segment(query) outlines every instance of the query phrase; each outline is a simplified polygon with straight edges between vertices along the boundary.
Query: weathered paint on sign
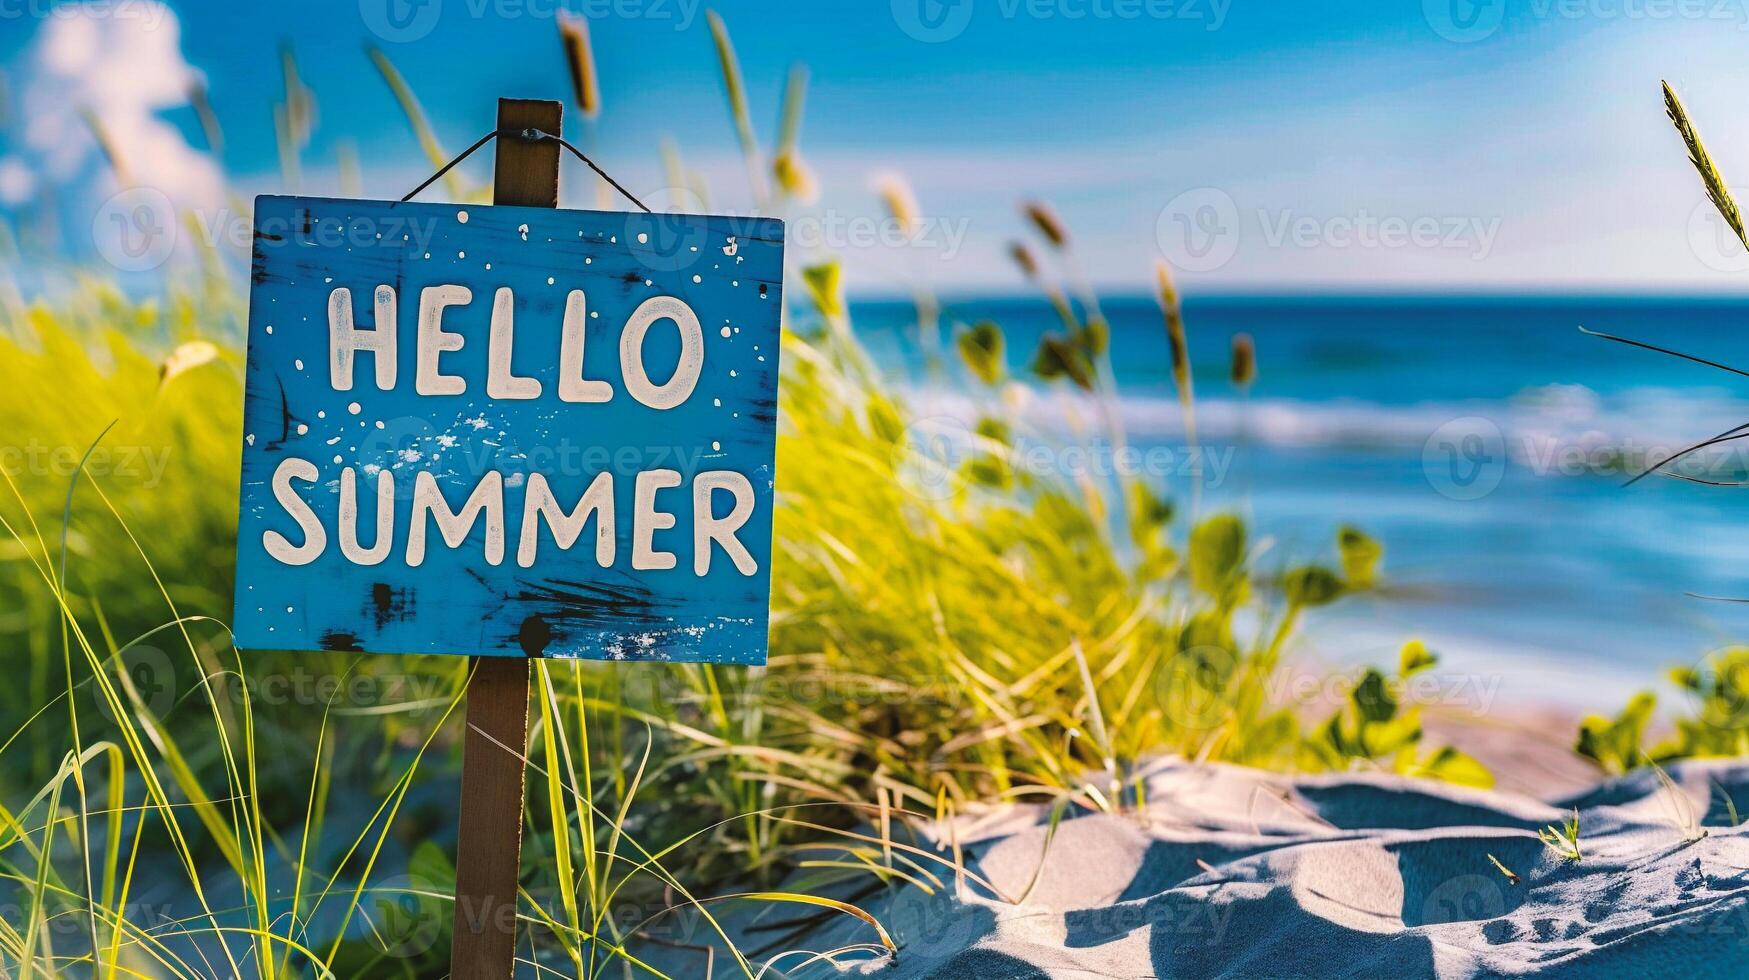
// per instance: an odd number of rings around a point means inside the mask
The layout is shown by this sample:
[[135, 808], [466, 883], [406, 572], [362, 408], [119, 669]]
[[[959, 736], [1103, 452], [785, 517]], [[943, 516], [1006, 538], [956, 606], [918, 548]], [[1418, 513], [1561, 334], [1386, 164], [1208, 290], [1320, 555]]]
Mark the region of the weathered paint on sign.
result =
[[766, 652], [783, 226], [775, 219], [633, 214], [508, 207], [432, 205], [269, 196], [256, 199], [234, 632], [239, 648], [763, 663]]

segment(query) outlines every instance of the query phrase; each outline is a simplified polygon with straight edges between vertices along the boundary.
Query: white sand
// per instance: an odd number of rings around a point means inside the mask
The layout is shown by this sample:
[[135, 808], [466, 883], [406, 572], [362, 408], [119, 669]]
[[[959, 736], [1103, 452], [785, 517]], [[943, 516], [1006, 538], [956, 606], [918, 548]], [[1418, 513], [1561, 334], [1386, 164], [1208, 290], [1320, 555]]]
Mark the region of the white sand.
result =
[[[1688, 763], [1669, 770], [1678, 790], [1666, 791], [1653, 771], [1636, 773], [1550, 805], [1524, 797], [1378, 775], [1283, 776], [1246, 769], [1162, 761], [1146, 774], [1147, 813], [1133, 816], [1084, 815], [1062, 821], [1046, 855], [1043, 810], [1014, 808], [959, 821], [955, 829], [973, 867], [1006, 894], [1018, 895], [1038, 869], [1039, 879], [1024, 902], [1010, 905], [972, 888], [955, 899], [952, 885], [933, 897], [905, 886], [858, 897], [858, 904], [879, 916], [901, 948], [897, 960], [845, 957], [845, 971], [874, 977], [997, 980], [1010, 978], [1508, 975], [1725, 977], [1749, 975], [1749, 833], [1730, 826], [1725, 795], [1749, 818], [1749, 764]], [[840, 916], [777, 949], [823, 950], [873, 939], [868, 926]], [[1580, 810], [1583, 859], [1574, 863], [1540, 843], [1535, 829], [1562, 820], [1574, 805]], [[776, 963], [792, 977], [832, 976], [838, 971], [791, 955]], [[779, 936], [766, 909], [736, 927], [755, 926], [744, 949]], [[1690, 841], [1681, 826], [1693, 818], [1705, 833]], [[1520, 878], [1515, 884], [1489, 861], [1490, 853]], [[676, 961], [677, 976], [704, 976], [703, 971]]]

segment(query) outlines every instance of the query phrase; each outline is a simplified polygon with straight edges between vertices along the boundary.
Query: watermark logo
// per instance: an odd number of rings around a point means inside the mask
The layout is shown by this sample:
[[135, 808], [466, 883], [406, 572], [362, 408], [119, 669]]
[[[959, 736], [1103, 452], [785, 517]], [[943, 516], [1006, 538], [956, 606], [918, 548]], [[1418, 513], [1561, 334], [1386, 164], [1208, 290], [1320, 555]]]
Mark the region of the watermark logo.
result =
[[1191, 272], [1210, 272], [1225, 266], [1236, 253], [1240, 238], [1240, 217], [1236, 203], [1230, 195], [1218, 188], [1202, 187], [1179, 193], [1161, 210], [1156, 223], [1156, 240], [1165, 258], [1174, 268]]
[[176, 209], [168, 196], [154, 187], [139, 186], [119, 192], [101, 203], [93, 218], [91, 228], [92, 241], [101, 257], [118, 270], [127, 273], [154, 271], [170, 258], [177, 244]]
[[[703, 200], [688, 187], [666, 187], [647, 197], [656, 209], [652, 212], [628, 212], [621, 242], [627, 246], [641, 266], [650, 271], [670, 272], [688, 269], [709, 257], [710, 229]], [[734, 262], [738, 244], [731, 242], [718, 247], [718, 261]]]
[[[118, 654], [107, 679], [124, 714], [131, 715], [135, 698], [154, 718], [162, 718], [174, 706], [176, 695], [176, 678], [172, 661], [166, 651], [147, 645], [138, 645], [126, 649]], [[89, 685], [97, 712], [109, 721], [120, 724], [117, 714], [102, 686], [94, 681]]]
[[1500, 886], [1503, 876], [1468, 873], [1448, 878], [1429, 892], [1423, 902], [1421, 921], [1416, 925], [1430, 925], [1457, 922], [1490, 920], [1503, 915], [1508, 911], [1505, 897]]
[[1483, 40], [1496, 32], [1504, 20], [1505, 0], [1423, 0], [1423, 12], [1427, 23], [1441, 38], [1458, 43], [1471, 43]]
[[359, 443], [359, 458], [369, 460], [391, 460], [418, 463], [426, 453], [431, 452], [439, 434], [429, 420], [416, 416], [401, 416], [384, 421], [382, 427], [370, 429]]
[[443, 894], [433, 883], [417, 875], [398, 875], [383, 880], [371, 888], [377, 914], [375, 934], [387, 956], [399, 959], [417, 958], [431, 949], [441, 934], [446, 905], [438, 896]]
[[442, 14], [443, 0], [359, 0], [359, 13], [366, 27], [379, 38], [389, 43], [408, 43], [422, 40], [434, 30]]
[[972, 946], [991, 917], [989, 911], [980, 907], [962, 904], [946, 891], [926, 894], [917, 889], [905, 889], [897, 893], [883, 920], [903, 955], [928, 962], [945, 958]]
[[1231, 650], [1214, 644], [1201, 644], [1185, 648], [1173, 662], [1155, 672], [1155, 693], [1167, 716], [1186, 732], [1211, 732], [1226, 720], [1230, 707], [1226, 693], [1227, 686], [1238, 667], [1237, 655]]
[[[1686, 235], [1692, 253], [1702, 264], [1715, 271], [1732, 274], [1740, 274], [1749, 270], [1749, 254], [1736, 232], [1723, 217], [1711, 200], [1703, 196], [1690, 211], [1686, 225]], [[1730, 191], [1735, 199], [1742, 200], [1745, 190], [1734, 188]]]
[[974, 11], [974, 0], [891, 0], [891, 9], [895, 22], [905, 34], [923, 43], [943, 43], [959, 37], [968, 26]]
[[1507, 456], [1504, 439], [1498, 426], [1487, 418], [1471, 416], [1452, 420], [1439, 426], [1424, 443], [1422, 458], [1424, 476], [1435, 491], [1450, 499], [1462, 501], [1476, 500], [1493, 492], [1503, 479]]
[[925, 502], [939, 502], [951, 498], [960, 484], [959, 469], [976, 437], [960, 419], [949, 416], [932, 416], [914, 420], [906, 426], [903, 444], [906, 454], [903, 467], [906, 488], [916, 497]]

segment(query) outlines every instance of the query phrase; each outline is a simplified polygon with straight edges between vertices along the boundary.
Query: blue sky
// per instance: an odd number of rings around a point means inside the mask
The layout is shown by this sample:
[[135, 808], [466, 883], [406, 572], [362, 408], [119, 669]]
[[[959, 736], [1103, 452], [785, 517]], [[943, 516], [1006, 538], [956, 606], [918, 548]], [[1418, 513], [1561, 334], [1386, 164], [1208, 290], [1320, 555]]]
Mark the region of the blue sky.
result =
[[[1169, 260], [1188, 284], [1225, 289], [1539, 289], [1718, 290], [1749, 284], [1749, 255], [1721, 241], [1659, 102], [1660, 77], [1677, 84], [1726, 173], [1749, 173], [1749, 0], [1437, 0], [1329, 5], [1236, 0], [868, 0], [822, 3], [722, 3], [748, 82], [761, 142], [770, 147], [783, 77], [798, 62], [812, 71], [802, 147], [823, 188], [817, 203], [785, 212], [802, 248], [841, 254], [858, 289], [889, 292], [921, 278], [945, 289], [1004, 289], [1019, 285], [1004, 248], [1025, 230], [1014, 203], [1033, 195], [1050, 201], [1074, 230], [1080, 266], [1098, 282], [1142, 286], [1156, 258]], [[399, 196], [428, 170], [388, 92], [363, 53], [378, 44], [407, 77], [452, 151], [490, 127], [494, 96], [568, 97], [554, 11], [589, 17], [605, 105], [587, 143], [633, 189], [667, 203], [658, 142], [668, 136], [707, 184], [712, 211], [751, 208], [701, 6], [694, 0], [340, 0], [281, 3], [101, 1], [66, 10], [42, 0], [0, 1], [0, 60], [8, 80], [0, 163], [0, 207], [24, 228], [53, 227], [41, 240], [80, 253], [79, 235], [118, 187], [75, 116], [81, 105], [112, 125], [139, 183], [161, 186], [180, 208], [222, 209], [221, 179], [243, 194], [282, 189], [271, 112], [282, 92], [275, 52], [289, 43], [317, 102], [317, 124], [303, 159], [305, 192], [335, 193], [339, 147], [357, 147], [367, 196]], [[900, 245], [882, 221], [876, 177], [903, 173], [928, 220], [915, 241]], [[183, 72], [205, 78], [227, 145], [210, 161], [194, 114], [176, 95]], [[580, 171], [567, 170], [568, 205], [594, 202]], [[114, 78], [94, 83], [85, 64], [105, 64]]]

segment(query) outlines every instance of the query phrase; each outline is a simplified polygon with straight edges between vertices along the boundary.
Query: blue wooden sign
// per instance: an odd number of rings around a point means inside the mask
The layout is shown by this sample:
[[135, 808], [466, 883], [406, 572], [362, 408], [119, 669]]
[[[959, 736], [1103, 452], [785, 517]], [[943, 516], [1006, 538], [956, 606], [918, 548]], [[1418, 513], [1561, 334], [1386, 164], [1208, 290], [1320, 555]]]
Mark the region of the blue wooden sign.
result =
[[784, 226], [774, 219], [419, 204], [266, 196], [256, 199], [234, 630], [239, 648], [764, 663], [767, 637]]

